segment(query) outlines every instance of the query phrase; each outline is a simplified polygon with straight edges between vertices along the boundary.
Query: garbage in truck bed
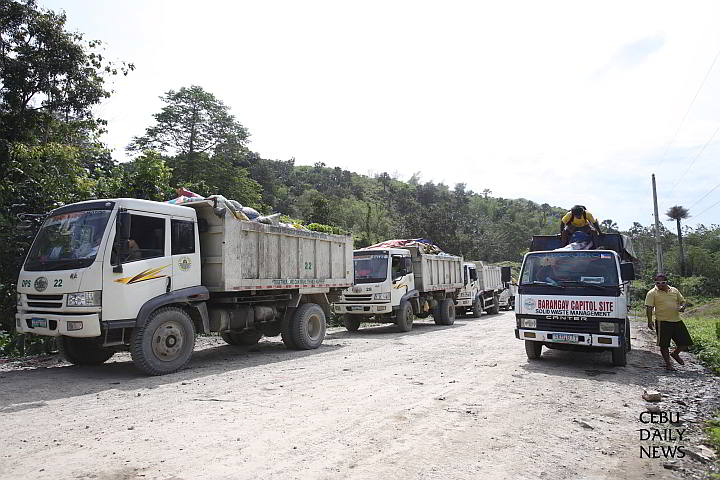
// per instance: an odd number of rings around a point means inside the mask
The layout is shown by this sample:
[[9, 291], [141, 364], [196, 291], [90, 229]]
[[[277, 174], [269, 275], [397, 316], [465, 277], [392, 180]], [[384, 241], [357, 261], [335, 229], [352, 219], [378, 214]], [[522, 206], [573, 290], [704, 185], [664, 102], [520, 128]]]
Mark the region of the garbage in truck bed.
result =
[[394, 248], [415, 247], [424, 254], [445, 255], [449, 255], [444, 252], [436, 245], [429, 240], [421, 238], [417, 238], [415, 239], [399, 239], [389, 240], [372, 245], [363, 248], [363, 250], [369, 250], [387, 248]]
[[204, 197], [181, 187], [175, 190], [179, 196], [166, 202], [167, 203], [178, 205], [185, 205], [189, 203], [208, 200], [214, 200], [219, 208], [230, 212], [236, 219], [244, 221], [251, 221], [271, 225], [276, 225], [303, 230], [308, 230], [304, 227], [296, 224], [283, 223], [279, 221], [280, 213], [268, 215], [261, 215], [258, 211], [251, 207], [244, 206], [235, 200], [228, 199], [221, 195], [212, 195]]
[[[597, 249], [601, 249], [612, 250], [618, 253], [623, 261], [631, 261], [637, 258], [631, 240], [628, 236], [617, 233], [602, 233], [599, 238]], [[531, 244], [530, 251], [539, 251], [554, 250], [563, 248], [561, 237], [560, 235], [533, 235]]]

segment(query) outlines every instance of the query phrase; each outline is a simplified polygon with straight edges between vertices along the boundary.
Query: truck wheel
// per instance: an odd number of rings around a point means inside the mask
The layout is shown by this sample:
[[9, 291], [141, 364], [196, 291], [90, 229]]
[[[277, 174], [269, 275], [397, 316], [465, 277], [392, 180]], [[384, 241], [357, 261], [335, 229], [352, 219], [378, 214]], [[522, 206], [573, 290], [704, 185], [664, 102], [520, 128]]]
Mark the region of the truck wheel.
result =
[[396, 324], [401, 332], [407, 332], [411, 330], [413, 325], [414, 315], [412, 307], [409, 302], [403, 300], [400, 305], [396, 315]]
[[102, 347], [96, 338], [80, 338], [61, 336], [56, 338], [56, 343], [59, 353], [69, 362], [76, 365], [99, 365], [103, 363], [113, 356], [115, 352], [111, 349]]
[[480, 318], [482, 313], [482, 307], [480, 302], [477, 298], [473, 303], [472, 308], [472, 313], [474, 318]]
[[515, 300], [514, 296], [511, 296], [508, 302], [508, 310], [514, 310], [515, 304]]
[[455, 313], [454, 302], [450, 299], [444, 299], [434, 311], [434, 320], [436, 324], [441, 325], [450, 325], [454, 324], [455, 318]]
[[357, 316], [346, 314], [342, 316], [342, 320], [343, 324], [348, 331], [354, 332], [358, 330], [360, 326], [362, 319]]
[[612, 355], [612, 364], [615, 366], [626, 366], [626, 350], [625, 345], [623, 345], [615, 349], [614, 347], [611, 351]]
[[130, 347], [131, 358], [139, 369], [151, 375], [161, 375], [174, 372], [184, 367], [191, 358], [195, 342], [195, 331], [193, 323], [188, 313], [183, 309], [176, 307], [163, 307], [153, 313], [145, 324], [134, 329]]
[[285, 314], [285, 318], [281, 321], [281, 338], [286, 348], [291, 349], [297, 349], [292, 337], [291, 328], [292, 320], [294, 315], [297, 310], [296, 308], [288, 308]]
[[222, 339], [227, 343], [231, 345], [240, 346], [248, 346], [257, 344], [260, 339], [263, 335], [262, 332], [255, 330], [252, 330], [239, 333], [227, 332], [222, 332], [221, 335]]
[[486, 310], [488, 314], [498, 314], [499, 312], [499, 297], [497, 294], [493, 294], [493, 306]]
[[527, 356], [529, 360], [535, 360], [540, 359], [541, 355], [542, 349], [543, 344], [540, 342], [525, 340], [525, 348]]
[[326, 319], [324, 311], [318, 304], [308, 303], [300, 306], [296, 311], [290, 323], [291, 336], [296, 348], [301, 350], [316, 349], [321, 345], [325, 337], [326, 325]]

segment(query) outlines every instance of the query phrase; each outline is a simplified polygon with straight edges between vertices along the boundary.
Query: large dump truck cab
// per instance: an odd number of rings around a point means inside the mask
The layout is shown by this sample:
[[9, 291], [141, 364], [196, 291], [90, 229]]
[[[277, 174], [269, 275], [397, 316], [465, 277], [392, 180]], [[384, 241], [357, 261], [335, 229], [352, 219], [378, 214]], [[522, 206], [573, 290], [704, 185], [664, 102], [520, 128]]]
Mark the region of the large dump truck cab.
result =
[[377, 323], [395, 323], [401, 331], [410, 331], [414, 318], [427, 318], [432, 312], [436, 323], [446, 325], [453, 324], [455, 316], [455, 308], [454, 301], [463, 285], [462, 274], [462, 257], [448, 255], [424, 254], [416, 246], [407, 246], [402, 248], [367, 248], [354, 251], [354, 285], [344, 291], [340, 300], [333, 304], [333, 312], [342, 316], [344, 324], [349, 331], [356, 331], [362, 322], [371, 320]]
[[[617, 246], [616, 250], [606, 248], [587, 250], [554, 249], [528, 252], [524, 259], [518, 285], [516, 311], [516, 338], [524, 341], [528, 358], [539, 359], [543, 347], [562, 350], [577, 350], [610, 349], [614, 365], [625, 365], [627, 352], [630, 348], [630, 327], [628, 317], [630, 282], [634, 277], [633, 263], [623, 260], [632, 258], [630, 242], [618, 237], [607, 239], [606, 245]], [[552, 246], [547, 237], [535, 243], [545, 246]]]

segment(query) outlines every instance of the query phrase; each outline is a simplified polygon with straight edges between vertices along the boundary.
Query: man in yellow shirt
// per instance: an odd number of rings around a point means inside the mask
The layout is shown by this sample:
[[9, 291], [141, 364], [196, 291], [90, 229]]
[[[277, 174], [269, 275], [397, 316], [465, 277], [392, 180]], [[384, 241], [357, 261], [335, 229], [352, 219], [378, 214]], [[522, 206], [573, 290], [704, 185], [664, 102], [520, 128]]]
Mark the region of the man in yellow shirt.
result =
[[[647, 293], [645, 301], [648, 328], [657, 330], [657, 339], [667, 370], [675, 370], [670, 361], [670, 356], [683, 366], [684, 362], [680, 357], [679, 353], [687, 349], [693, 342], [685, 325], [680, 318], [679, 313], [685, 310], [685, 299], [677, 289], [668, 285], [667, 278], [665, 274], [658, 274], [655, 278], [656, 286]], [[675, 350], [670, 354], [669, 349], [671, 340], [675, 341]], [[653, 326], [653, 311], [654, 309], [656, 322]]]
[[598, 241], [598, 237], [600, 230], [599, 224], [592, 214], [586, 210], [584, 206], [576, 205], [562, 217], [560, 227], [561, 237], [563, 246], [567, 245], [573, 233], [577, 231], [583, 231], [591, 235], [594, 244], [597, 245]]

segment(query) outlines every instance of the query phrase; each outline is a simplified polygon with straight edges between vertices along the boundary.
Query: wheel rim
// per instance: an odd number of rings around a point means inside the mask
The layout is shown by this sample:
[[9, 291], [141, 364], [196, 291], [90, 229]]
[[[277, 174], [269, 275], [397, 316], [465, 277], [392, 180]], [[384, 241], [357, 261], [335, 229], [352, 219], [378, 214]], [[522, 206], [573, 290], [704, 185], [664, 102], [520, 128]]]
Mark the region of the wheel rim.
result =
[[307, 334], [311, 339], [316, 340], [320, 335], [322, 329], [321, 326], [321, 318], [317, 315], [313, 315], [308, 319], [307, 324]]
[[166, 321], [155, 330], [152, 340], [152, 349], [154, 354], [159, 360], [169, 362], [177, 359], [181, 354], [185, 341], [183, 330], [180, 324], [174, 321]]

